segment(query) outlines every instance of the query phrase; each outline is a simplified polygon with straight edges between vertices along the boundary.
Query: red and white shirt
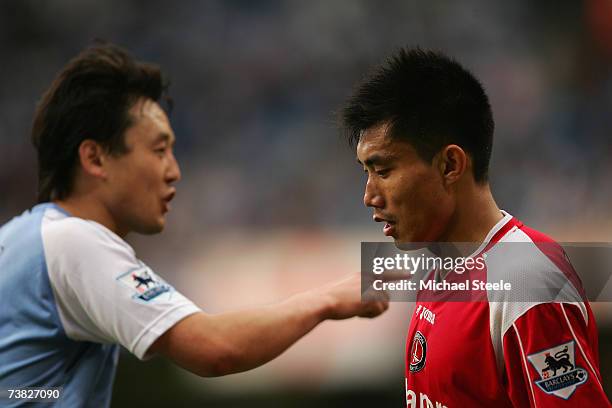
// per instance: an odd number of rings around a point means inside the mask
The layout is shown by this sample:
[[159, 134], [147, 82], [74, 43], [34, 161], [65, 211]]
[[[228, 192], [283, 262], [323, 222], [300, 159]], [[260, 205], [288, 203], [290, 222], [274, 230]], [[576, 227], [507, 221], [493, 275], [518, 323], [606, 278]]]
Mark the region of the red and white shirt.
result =
[[[434, 292], [419, 294], [408, 332], [406, 348], [406, 402], [408, 407], [442, 408], [461, 407], [574, 407], [582, 405], [590, 407], [612, 407], [603, 390], [598, 361], [598, 336], [594, 318], [579, 279], [561, 247], [548, 237], [523, 225], [519, 220], [504, 212], [504, 217], [488, 234], [477, 254], [485, 255], [485, 268], [460, 274], [449, 273], [445, 279], [472, 280], [476, 279], [486, 282], [510, 281], [519, 286], [550, 287], [563, 287], [553, 301], [510, 301], [498, 292], [483, 291], [478, 301], [447, 301], [436, 299]], [[501, 244], [505, 242], [521, 242], [521, 247]], [[435, 279], [433, 272], [425, 279]]]

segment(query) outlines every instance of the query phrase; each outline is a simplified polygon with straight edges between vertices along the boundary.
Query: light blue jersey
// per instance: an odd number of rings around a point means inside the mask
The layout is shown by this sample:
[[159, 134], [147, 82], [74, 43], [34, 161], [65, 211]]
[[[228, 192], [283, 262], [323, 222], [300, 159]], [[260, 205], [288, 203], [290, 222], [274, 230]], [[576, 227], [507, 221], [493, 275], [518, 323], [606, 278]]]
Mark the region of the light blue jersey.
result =
[[[199, 310], [196, 306], [153, 273], [143, 262], [137, 259], [132, 248], [114, 233], [97, 223], [70, 216], [53, 203], [39, 204], [0, 228], [0, 390], [29, 387], [63, 387], [60, 399], [53, 404], [38, 403], [46, 407], [104, 407], [110, 405], [113, 381], [118, 359], [119, 343], [141, 359], [147, 358], [146, 351], [157, 338], [181, 319]], [[19, 406], [27, 401], [5, 400], [0, 405]]]

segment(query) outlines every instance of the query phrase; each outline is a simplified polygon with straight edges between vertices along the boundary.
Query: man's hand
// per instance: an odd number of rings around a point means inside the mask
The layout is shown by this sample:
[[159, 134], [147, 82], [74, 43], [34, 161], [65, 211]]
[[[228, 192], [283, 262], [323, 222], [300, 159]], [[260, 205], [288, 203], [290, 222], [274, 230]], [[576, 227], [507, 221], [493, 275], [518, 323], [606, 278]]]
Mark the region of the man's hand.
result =
[[316, 290], [320, 295], [328, 298], [329, 305], [324, 315], [324, 319], [332, 319], [336, 320], [349, 318], [355, 316], [371, 318], [378, 316], [388, 309], [388, 296], [383, 293], [379, 294], [371, 300], [361, 302], [361, 280], [359, 275], [352, 275], [339, 281], [334, 282]]

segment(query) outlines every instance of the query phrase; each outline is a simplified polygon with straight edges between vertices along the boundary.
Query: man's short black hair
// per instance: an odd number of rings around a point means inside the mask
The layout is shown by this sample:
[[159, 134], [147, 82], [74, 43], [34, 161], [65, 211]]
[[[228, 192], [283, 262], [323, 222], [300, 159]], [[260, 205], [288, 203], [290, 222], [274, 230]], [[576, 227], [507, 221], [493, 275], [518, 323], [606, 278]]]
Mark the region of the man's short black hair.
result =
[[472, 157], [474, 178], [478, 182], [486, 182], [488, 178], [488, 168], [492, 147], [494, 123], [488, 98], [482, 86], [474, 76], [454, 60], [441, 53], [418, 48], [410, 49], [402, 48], [373, 71], [359, 84], [343, 109], [341, 119], [349, 141], [353, 146], [357, 144], [363, 131], [378, 125], [389, 123], [389, 135], [400, 140], [405, 140], [413, 146], [421, 158], [429, 162], [445, 145], [458, 144]]
[[119, 46], [104, 42], [97, 42], [73, 58], [59, 73], [44, 94], [37, 106], [33, 121], [31, 137], [38, 155], [38, 202], [64, 198], [72, 192], [75, 168], [78, 164], [78, 150], [82, 140], [91, 139], [101, 144], [110, 154], [122, 154], [127, 151], [124, 141], [124, 131], [133, 124], [129, 109], [141, 98], [149, 98], [157, 102], [165, 93], [167, 86], [157, 65], [134, 60], [128, 52]]

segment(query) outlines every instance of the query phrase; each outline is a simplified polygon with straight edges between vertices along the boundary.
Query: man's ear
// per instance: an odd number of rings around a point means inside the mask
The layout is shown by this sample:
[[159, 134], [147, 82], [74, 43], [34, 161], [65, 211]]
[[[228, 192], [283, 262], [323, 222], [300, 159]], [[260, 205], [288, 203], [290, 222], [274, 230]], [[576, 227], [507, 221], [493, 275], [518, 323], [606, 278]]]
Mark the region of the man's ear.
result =
[[463, 149], [457, 145], [452, 144], [444, 147], [438, 154], [438, 167], [440, 171], [440, 174], [445, 181], [445, 184], [450, 185], [456, 183], [464, 174], [468, 166], [469, 158]]
[[102, 178], [106, 178], [106, 172], [103, 165], [104, 165], [107, 155], [104, 148], [100, 144], [95, 141], [90, 139], [86, 139], [81, 142], [78, 149], [79, 159], [83, 172], [94, 177]]

